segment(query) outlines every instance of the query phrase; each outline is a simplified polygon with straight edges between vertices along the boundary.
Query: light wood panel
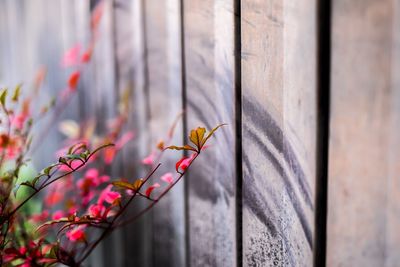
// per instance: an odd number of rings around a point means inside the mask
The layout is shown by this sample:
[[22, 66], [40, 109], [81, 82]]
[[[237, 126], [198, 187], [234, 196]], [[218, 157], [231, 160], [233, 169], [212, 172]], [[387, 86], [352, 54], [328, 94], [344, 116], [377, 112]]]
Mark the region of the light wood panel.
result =
[[399, 115], [399, 31], [398, 27], [399, 1], [333, 1], [332, 20], [332, 50], [331, 105], [328, 202], [327, 245], [327, 266], [398, 266], [399, 237], [400, 233], [398, 229], [399, 221], [398, 187], [399, 149], [398, 121]]
[[242, 44], [242, 85], [243, 183], [243, 266], [312, 266], [314, 210], [316, 127], [316, 1], [295, 2], [291, 1], [278, 1], [244, 0], [242, 4], [241, 14]]
[[184, 4], [184, 25], [187, 96], [187, 122], [189, 129], [204, 125], [208, 130], [220, 123], [229, 123], [226, 127], [218, 131], [215, 138], [211, 139], [211, 145], [194, 165], [189, 174], [185, 179], [188, 184], [188, 210], [189, 260], [190, 266], [236, 266], [236, 236], [235, 197], [236, 193], [235, 160], [235, 145], [234, 132], [235, 122], [234, 113], [235, 109], [234, 90], [234, 0], [186, 0]]
[[[151, 151], [157, 150], [156, 145], [161, 139], [167, 141], [169, 128], [173, 125], [175, 119], [182, 111], [181, 61], [180, 4], [180, 0], [169, 0], [161, 2], [157, 0], [146, 0], [145, 8], [147, 47], [147, 57], [149, 77], [149, 89], [148, 94], [150, 115], [149, 119]], [[153, 216], [152, 232], [153, 236], [152, 249], [153, 266], [186, 266], [185, 259], [185, 241], [184, 232], [185, 228], [184, 211], [184, 189], [182, 181], [152, 210]], [[160, 176], [167, 172], [175, 173], [175, 163], [182, 157], [182, 153], [177, 151], [166, 151], [161, 161], [162, 165], [154, 179], [165, 187], [165, 182], [159, 180]], [[174, 137], [170, 140], [171, 144], [181, 144], [183, 140], [182, 135], [182, 116], [175, 130]]]

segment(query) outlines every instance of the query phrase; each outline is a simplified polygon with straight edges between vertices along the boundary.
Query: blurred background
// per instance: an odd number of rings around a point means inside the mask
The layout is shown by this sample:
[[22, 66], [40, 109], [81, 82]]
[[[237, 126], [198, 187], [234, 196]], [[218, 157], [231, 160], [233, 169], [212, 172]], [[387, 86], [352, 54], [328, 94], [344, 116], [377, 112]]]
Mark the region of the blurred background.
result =
[[[46, 70], [40, 100], [45, 103], [62, 92], [75, 69], [65, 64], [78, 46], [82, 50], [93, 47], [90, 61], [79, 67], [80, 77], [76, 92], [67, 108], [59, 116], [60, 120], [95, 120], [99, 132], [117, 112], [121, 98], [131, 103], [127, 127], [135, 132], [135, 140], [125, 147], [111, 171], [115, 177], [140, 177], [145, 172], [140, 163], [166, 133], [176, 117], [184, 110], [172, 143], [182, 145], [189, 129], [202, 125], [209, 129], [220, 123], [229, 124], [214, 139], [207, 153], [195, 164], [187, 177], [147, 216], [115, 233], [98, 249], [90, 260], [91, 266], [390, 266], [400, 266], [400, 134], [400, 0], [307, 0], [301, 1], [259, 0], [0, 0], [0, 86], [13, 87], [22, 82], [24, 90], [30, 90], [38, 74]], [[38, 170], [52, 161], [63, 137], [56, 122], [32, 159], [32, 167]], [[97, 30], [92, 30], [99, 2], [103, 4]], [[176, 162], [178, 154], [167, 156], [167, 166]]]

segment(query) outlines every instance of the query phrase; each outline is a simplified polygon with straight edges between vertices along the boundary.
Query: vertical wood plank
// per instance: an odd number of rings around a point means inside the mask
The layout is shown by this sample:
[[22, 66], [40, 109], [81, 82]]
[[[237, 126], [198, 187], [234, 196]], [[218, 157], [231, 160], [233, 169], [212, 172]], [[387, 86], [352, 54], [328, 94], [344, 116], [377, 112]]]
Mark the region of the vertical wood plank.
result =
[[399, 261], [399, 229], [393, 225], [399, 225], [398, 213], [400, 208], [398, 199], [399, 141], [398, 129], [399, 109], [399, 31], [398, 27], [399, 1], [394, 0], [384, 1], [333, 1], [332, 26], [332, 50], [331, 107], [329, 169], [327, 243], [327, 266], [397, 266]]
[[[170, 0], [161, 2], [157, 0], [147, 0], [145, 13], [146, 21], [147, 52], [149, 75], [149, 85], [150, 131], [152, 150], [156, 150], [155, 145], [162, 139], [166, 138], [169, 130], [175, 119], [182, 111], [181, 63], [180, 28], [180, 0]], [[153, 254], [153, 266], [185, 266], [184, 209], [184, 197], [183, 182], [180, 182], [153, 210], [153, 222], [152, 226], [153, 238], [152, 250]], [[181, 157], [183, 153], [167, 151], [161, 161], [163, 164], [157, 173], [156, 178], [166, 172], [174, 172], [174, 164]], [[172, 144], [182, 144], [182, 121], [176, 126], [174, 138], [171, 140]], [[161, 185], [166, 186], [162, 180]]]
[[385, 263], [385, 267], [394, 267], [398, 265], [400, 261], [400, 254], [398, 253], [400, 246], [400, 231], [397, 229], [400, 224], [400, 218], [398, 215], [400, 211], [400, 181], [399, 177], [400, 169], [400, 140], [399, 136], [400, 120], [400, 28], [395, 25], [400, 25], [400, 0], [395, 0], [392, 7], [393, 13], [392, 36], [393, 36], [392, 51], [391, 74], [392, 80], [391, 84], [392, 88], [390, 126], [389, 148], [388, 175], [387, 224], [386, 232], [387, 242], [386, 246], [387, 250], [385, 254], [387, 257]]
[[219, 131], [211, 141], [212, 145], [199, 159], [194, 165], [189, 174], [185, 179], [188, 184], [188, 214], [189, 256], [188, 263], [192, 266], [236, 266], [236, 234], [235, 199], [236, 191], [235, 162], [234, 115], [235, 111], [234, 90], [234, 0], [228, 0], [188, 0], [184, 2], [184, 29], [186, 72], [186, 82], [187, 124], [190, 129], [204, 125], [208, 130], [220, 123], [228, 123], [227, 127]]
[[314, 204], [316, 125], [316, 2], [311, 0], [299, 2], [287, 1], [278, 1], [244, 0], [242, 4], [241, 14], [242, 40], [242, 88], [243, 160], [243, 262], [244, 266], [312, 266]]
[[[128, 143], [122, 151], [122, 176], [134, 180], [146, 174], [138, 166], [142, 158], [146, 157], [149, 150], [148, 97], [148, 79], [146, 45], [145, 34], [145, 0], [133, 0], [129, 1], [119, 0], [114, 2], [114, 49], [115, 57], [116, 84], [119, 94], [123, 95], [126, 90], [130, 90], [130, 102], [131, 108], [127, 123], [127, 130], [133, 130], [135, 135], [134, 141]], [[152, 235], [151, 216], [147, 214], [139, 220], [127, 226], [123, 230], [123, 266], [152, 266]], [[131, 208], [141, 208], [141, 205], [147, 203], [142, 203]]]

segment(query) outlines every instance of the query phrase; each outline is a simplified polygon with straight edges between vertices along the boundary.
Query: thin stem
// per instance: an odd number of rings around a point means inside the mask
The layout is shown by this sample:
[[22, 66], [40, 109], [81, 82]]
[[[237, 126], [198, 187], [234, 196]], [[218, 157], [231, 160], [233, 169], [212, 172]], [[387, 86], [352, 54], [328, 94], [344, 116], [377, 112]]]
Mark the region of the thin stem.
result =
[[[87, 158], [84, 162], [75, 168], [70, 171], [63, 174], [44, 184], [36, 191], [29, 196], [23, 201], [13, 210], [7, 215], [10, 217], [17, 211], [32, 198], [42, 190], [56, 181], [73, 173], [81, 168], [86, 165], [92, 156], [103, 148], [114, 145], [112, 144], [107, 144], [102, 146], [101, 146], [94, 150]], [[53, 175], [55, 174], [54, 172]]]
[[[125, 221], [120, 223], [114, 227], [114, 229], [128, 224], [134, 221], [145, 213], [149, 210], [165, 196], [181, 179], [186, 173], [186, 170], [185, 172], [179, 173], [179, 177], [174, 182], [170, 184], [158, 198], [153, 200], [154, 201], [150, 204], [144, 209], [130, 218]], [[195, 160], [198, 157], [199, 153], [197, 153], [194, 157], [192, 161], [190, 163], [188, 167], [188, 169]]]
[[114, 217], [110, 224], [109, 225], [103, 232], [101, 236], [91, 245], [89, 249], [84, 255], [78, 262], [78, 266], [85, 260], [99, 243], [110, 233], [114, 230], [113, 224], [115, 223], [115, 222], [122, 214], [130, 204], [133, 200], [141, 188], [150, 178], [156, 171], [161, 165], [161, 163], [159, 163], [147, 176], [144, 180], [140, 187], [134, 193], [129, 199], [126, 204], [122, 207]]

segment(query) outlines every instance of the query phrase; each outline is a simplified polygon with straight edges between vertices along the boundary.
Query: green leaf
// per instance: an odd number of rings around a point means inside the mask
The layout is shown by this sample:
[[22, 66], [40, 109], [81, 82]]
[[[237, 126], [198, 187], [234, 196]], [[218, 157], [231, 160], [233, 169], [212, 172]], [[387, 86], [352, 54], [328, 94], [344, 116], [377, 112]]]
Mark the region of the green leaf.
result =
[[15, 198], [16, 196], [18, 191], [21, 185], [22, 184], [16, 184], [14, 188], [13, 187], [13, 192]]
[[54, 164], [53, 164], [43, 169], [42, 173], [46, 175], [50, 175], [51, 170], [55, 167], [60, 165], [58, 164], [60, 163], [56, 163]]
[[3, 89], [1, 93], [0, 94], [0, 102], [3, 106], [4, 108], [5, 106], [6, 98], [8, 90], [7, 89]]
[[224, 123], [225, 124], [221, 124], [212, 129], [208, 135], [204, 139], [201, 144], [201, 147], [203, 147], [209, 138], [214, 134], [217, 129], [223, 126], [228, 125]]
[[23, 84], [18, 84], [15, 89], [12, 97], [12, 101], [17, 102], [19, 98], [22, 85]]
[[196, 152], [197, 150], [193, 147], [189, 145], [185, 145], [183, 146], [170, 146], [166, 147], [166, 149], [181, 150], [189, 150], [194, 151]]

